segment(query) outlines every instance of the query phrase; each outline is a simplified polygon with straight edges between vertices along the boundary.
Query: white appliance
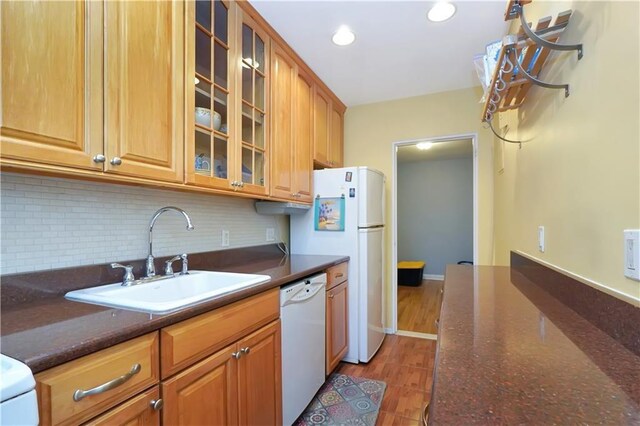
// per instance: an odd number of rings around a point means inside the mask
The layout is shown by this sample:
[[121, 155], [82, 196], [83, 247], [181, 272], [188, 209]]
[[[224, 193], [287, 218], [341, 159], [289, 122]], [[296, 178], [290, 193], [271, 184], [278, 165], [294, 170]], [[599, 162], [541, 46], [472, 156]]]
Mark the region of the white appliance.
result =
[[[348, 292], [349, 306], [348, 320], [349, 348], [344, 360], [352, 363], [367, 362], [373, 357], [383, 342], [384, 336], [383, 318], [384, 292], [383, 278], [384, 274], [383, 256], [384, 244], [384, 218], [385, 198], [384, 193], [385, 177], [383, 173], [367, 167], [349, 167], [351, 168], [328, 169], [314, 171], [314, 207], [304, 215], [291, 216], [291, 252], [295, 254], [350, 255]], [[315, 231], [315, 212], [319, 199], [344, 196], [344, 231]], [[336, 229], [336, 225], [332, 223], [332, 228]]]
[[305, 409], [325, 381], [325, 304], [326, 274], [320, 274], [300, 282], [282, 287], [280, 291], [282, 343], [282, 377], [283, 425], [291, 425]]
[[26, 365], [14, 359], [4, 355], [0, 355], [0, 425], [25, 425], [33, 426], [38, 425], [39, 418], [38, 413], [37, 399], [35, 389], [35, 381], [31, 371]]

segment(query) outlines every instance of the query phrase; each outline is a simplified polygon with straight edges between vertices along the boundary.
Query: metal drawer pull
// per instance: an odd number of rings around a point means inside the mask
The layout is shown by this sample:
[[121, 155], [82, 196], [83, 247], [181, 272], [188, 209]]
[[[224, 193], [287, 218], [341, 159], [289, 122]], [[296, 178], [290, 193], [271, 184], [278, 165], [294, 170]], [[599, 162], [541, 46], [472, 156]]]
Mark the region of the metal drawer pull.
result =
[[164, 405], [164, 401], [162, 399], [158, 399], [156, 400], [152, 400], [150, 403], [151, 408], [156, 411], [158, 411], [162, 409]]
[[342, 273], [338, 273], [334, 276], [337, 278], [343, 277], [345, 275]]
[[426, 426], [428, 425], [429, 413], [429, 408], [430, 404], [431, 403], [427, 402], [423, 410], [422, 421], [423, 421], [423, 425]]
[[119, 377], [108, 382], [86, 391], [79, 389], [74, 392], [73, 396], [73, 400], [77, 402], [88, 396], [99, 394], [107, 391], [117, 387], [121, 385], [126, 382], [133, 377], [133, 376], [141, 371], [141, 364], [135, 364], [129, 372]]

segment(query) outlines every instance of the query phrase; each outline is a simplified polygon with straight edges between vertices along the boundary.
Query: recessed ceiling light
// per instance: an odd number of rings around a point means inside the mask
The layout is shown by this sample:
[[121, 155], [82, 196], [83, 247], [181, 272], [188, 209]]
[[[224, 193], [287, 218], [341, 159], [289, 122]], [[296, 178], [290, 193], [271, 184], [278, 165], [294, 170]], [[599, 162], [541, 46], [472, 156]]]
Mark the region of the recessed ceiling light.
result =
[[420, 150], [427, 150], [431, 148], [432, 148], [433, 144], [430, 142], [421, 142], [423, 143], [419, 143], [415, 146]]
[[346, 26], [341, 26], [338, 30], [333, 36], [332, 39], [333, 43], [340, 46], [345, 46], [350, 44], [354, 42], [355, 38], [355, 34]]
[[449, 19], [454, 15], [456, 11], [456, 7], [451, 3], [444, 1], [439, 1], [430, 9], [427, 15], [428, 19], [433, 22], [440, 22], [445, 21]]

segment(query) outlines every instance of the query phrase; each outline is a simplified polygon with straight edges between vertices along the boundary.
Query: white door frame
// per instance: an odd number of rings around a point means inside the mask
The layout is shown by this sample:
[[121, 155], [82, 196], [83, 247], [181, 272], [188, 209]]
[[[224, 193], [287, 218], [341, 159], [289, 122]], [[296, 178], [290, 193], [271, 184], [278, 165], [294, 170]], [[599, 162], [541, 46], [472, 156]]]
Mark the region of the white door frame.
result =
[[398, 330], [397, 305], [397, 290], [398, 286], [397, 279], [397, 195], [397, 148], [401, 146], [414, 145], [421, 142], [426, 142], [439, 143], [458, 140], [468, 139], [472, 139], [473, 159], [473, 260], [474, 264], [478, 264], [478, 145], [478, 137], [477, 133], [465, 133], [461, 134], [419, 139], [398, 141], [392, 143], [392, 176], [393, 180], [392, 193], [392, 210], [391, 214], [392, 220], [392, 281], [391, 306], [392, 320], [391, 327], [384, 330], [388, 333], [395, 334]]

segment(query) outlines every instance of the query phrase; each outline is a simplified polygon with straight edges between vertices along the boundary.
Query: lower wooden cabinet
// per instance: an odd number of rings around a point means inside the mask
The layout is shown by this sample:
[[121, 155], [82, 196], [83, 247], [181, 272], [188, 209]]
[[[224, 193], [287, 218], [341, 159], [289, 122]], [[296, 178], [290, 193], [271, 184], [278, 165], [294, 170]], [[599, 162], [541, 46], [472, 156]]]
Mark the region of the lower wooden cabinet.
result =
[[170, 379], [162, 382], [162, 394], [165, 405], [163, 409], [163, 424], [172, 425], [234, 425], [238, 423], [238, 383], [237, 379], [238, 361], [234, 358], [237, 343], [225, 348]]
[[136, 395], [158, 383], [159, 375], [158, 332], [153, 332], [55, 367], [35, 375], [40, 421], [41, 426], [54, 425], [68, 425], [82, 423], [114, 407], [119, 407], [130, 402]]
[[227, 347], [162, 383], [162, 394], [164, 402], [163, 415], [163, 425], [273, 425], [281, 423], [281, 355], [280, 321], [276, 320], [246, 337]]
[[328, 289], [326, 293], [326, 374], [328, 375], [333, 371], [340, 361], [345, 355], [348, 349], [348, 300], [347, 295], [348, 285], [348, 281], [345, 281], [340, 284]]
[[86, 424], [88, 426], [131, 425], [160, 426], [160, 411], [162, 408], [163, 402], [160, 398], [159, 386], [154, 387], [118, 406], [110, 411]]
[[280, 319], [242, 339], [238, 344], [238, 349], [242, 355], [239, 361], [239, 424], [244, 425], [277, 425], [282, 424], [281, 353], [281, 336]]

